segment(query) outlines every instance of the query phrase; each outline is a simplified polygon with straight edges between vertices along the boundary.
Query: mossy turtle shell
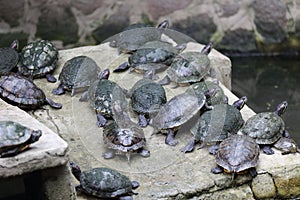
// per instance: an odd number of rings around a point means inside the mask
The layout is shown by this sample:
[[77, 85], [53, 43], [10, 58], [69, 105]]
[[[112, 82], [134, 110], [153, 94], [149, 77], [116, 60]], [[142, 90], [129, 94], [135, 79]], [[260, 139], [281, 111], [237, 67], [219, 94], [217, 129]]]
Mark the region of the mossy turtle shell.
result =
[[98, 75], [100, 71], [100, 67], [98, 66], [94, 60], [86, 56], [78, 56], [69, 60], [65, 63], [59, 76], [59, 81], [60, 79], [61, 84], [64, 88], [65, 89], [70, 91], [71, 90], [74, 94], [74, 90], [78, 91], [79, 90], [85, 90], [96, 80]]
[[255, 141], [259, 144], [273, 144], [282, 137], [283, 134], [285, 129], [285, 124], [282, 118], [275, 113], [273, 112], [263, 112], [255, 115], [249, 118], [244, 125], [238, 132], [244, 135], [247, 135], [255, 139]]
[[[39, 137], [41, 133], [41, 130], [35, 131], [16, 122], [10, 121], [0, 121], [0, 155], [8, 150], [12, 149], [19, 146], [25, 145], [25, 143], [29, 141], [31, 137], [31, 135], [35, 132], [39, 132]], [[24, 150], [26, 147], [28, 146], [24, 146]]]
[[260, 148], [259, 147], [256, 143], [251, 137], [243, 135], [232, 135], [219, 144], [221, 145], [220, 146], [215, 156], [216, 161], [217, 165], [221, 166], [222, 167], [228, 172], [237, 173], [248, 169], [254, 167], [256, 167], [258, 163], [259, 153]]
[[212, 110], [205, 111], [200, 117], [191, 131], [194, 136], [196, 140], [200, 140], [206, 142], [215, 142], [222, 141], [232, 134], [236, 134], [243, 125], [244, 121], [240, 112], [237, 108], [231, 105], [225, 104], [219, 104], [214, 106]]
[[[126, 100], [126, 96], [122, 88], [114, 82], [106, 79], [102, 79], [100, 80], [96, 80], [91, 86], [88, 91], [88, 98], [90, 102], [91, 107], [95, 109], [96, 113], [100, 113], [101, 114], [105, 117], [111, 118], [113, 114], [112, 111], [112, 102], [114, 97], [114, 99], [118, 99], [124, 104], [125, 104]], [[128, 105], [127, 104], [127, 102], [126, 105], [122, 105], [124, 106]]]
[[88, 171], [85, 171], [81, 173], [80, 178], [80, 183], [82, 188], [86, 193], [102, 198], [111, 198], [123, 196], [132, 193], [132, 183], [129, 179], [129, 178], [124, 175], [123, 175], [116, 171], [108, 168], [95, 168]]
[[131, 90], [131, 105], [133, 110], [138, 113], [145, 114], [149, 115], [157, 113], [163, 104], [164, 105], [167, 101], [166, 94], [164, 88], [159, 84], [149, 79], [142, 79], [138, 81], [137, 81]]
[[32, 81], [25, 77], [15, 74], [11, 74], [9, 75], [5, 75], [0, 77], [0, 95], [2, 99], [9, 103], [17, 106], [23, 109], [35, 109], [40, 107], [45, 104], [47, 100], [45, 95], [43, 91], [32, 82]]
[[154, 117], [151, 125], [155, 128], [154, 132], [161, 130], [178, 127], [185, 123], [186, 122], [194, 116], [204, 105], [206, 101], [206, 96], [203, 94], [202, 96], [198, 95], [198, 96], [190, 94], [184, 93], [182, 93], [178, 95], [169, 100], [167, 103], [163, 105], [156, 116]]
[[38, 40], [40, 41], [35, 41], [30, 43], [24, 47], [21, 51], [20, 56], [20, 64], [18, 68], [18, 69], [23, 75], [28, 76], [33, 75], [33, 77], [41, 77], [47, 74], [52, 72], [56, 67], [57, 62], [58, 58], [58, 51], [56, 47], [49, 41], [45, 40]]
[[183, 52], [176, 56], [171, 65], [167, 70], [167, 74], [171, 81], [181, 84], [187, 83], [191, 83], [200, 81], [209, 73], [210, 69], [210, 60], [207, 55], [199, 52]]
[[15, 49], [8, 47], [2, 47], [4, 48], [0, 48], [0, 75], [5, 75], [9, 73], [17, 64], [19, 60], [19, 55]]
[[190, 85], [186, 92], [189, 93], [199, 94], [201, 95], [206, 91], [211, 89], [215, 89], [215, 91], [213, 95], [207, 100], [208, 105], [211, 105], [222, 104], [226, 102], [227, 98], [222, 89], [218, 84], [212, 81], [203, 81], [195, 83], [191, 85]]

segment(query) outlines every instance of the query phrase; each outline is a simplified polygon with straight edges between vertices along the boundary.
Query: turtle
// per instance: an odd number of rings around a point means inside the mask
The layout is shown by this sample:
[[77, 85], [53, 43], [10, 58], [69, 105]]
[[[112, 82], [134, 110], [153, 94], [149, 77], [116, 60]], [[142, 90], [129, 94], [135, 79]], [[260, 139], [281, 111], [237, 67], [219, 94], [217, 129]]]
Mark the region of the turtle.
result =
[[29, 76], [31, 78], [46, 77], [46, 79], [50, 82], [57, 82], [56, 78], [51, 75], [51, 74], [55, 69], [57, 65], [58, 57], [58, 50], [55, 46], [54, 44], [47, 40], [38, 40], [32, 42], [28, 44], [21, 50], [20, 57], [20, 62], [18, 66], [18, 70], [21, 74], [25, 76]]
[[282, 137], [290, 137], [287, 131], [285, 131], [285, 124], [283, 120], [280, 116], [284, 113], [288, 105], [287, 101], [284, 101], [279, 104], [274, 112], [264, 112], [258, 113], [249, 118], [238, 132], [238, 134], [247, 135], [255, 139], [255, 140], [261, 147], [264, 153], [268, 155], [274, 154], [274, 152], [271, 148], [272, 145]]
[[106, 125], [108, 119], [111, 119], [113, 114], [112, 109], [112, 102], [113, 98], [117, 98], [121, 100], [124, 104], [126, 100], [126, 95], [127, 91], [119, 86], [118, 84], [112, 81], [108, 80], [110, 74], [110, 70], [109, 69], [105, 69], [104, 71], [100, 73], [99, 78], [99, 79], [94, 82], [86, 92], [81, 95], [80, 101], [85, 101], [89, 100], [90, 102], [91, 107], [96, 111], [97, 119], [97, 123], [98, 127], [102, 127]]
[[130, 68], [130, 72], [135, 71], [144, 73], [144, 78], [151, 78], [155, 80], [159, 78], [155, 73], [158, 71], [162, 71], [166, 69], [170, 65], [177, 54], [185, 49], [186, 45], [184, 44], [178, 45], [174, 48], [170, 43], [157, 40], [154, 41], [151, 41], [146, 43], [140, 47], [134, 52], [129, 56], [128, 61], [123, 63], [114, 70], [114, 72], [121, 72], [129, 68]]
[[219, 104], [228, 103], [228, 98], [224, 93], [223, 89], [219, 86], [219, 81], [217, 80], [210, 81], [206, 80], [208, 81], [201, 81], [193, 84], [189, 86], [186, 92], [189, 93], [191, 92], [192, 93], [198, 94], [199, 92], [201, 96], [201, 94], [209, 89], [215, 89], [214, 95], [210, 97], [207, 101], [207, 104], [210, 105], [215, 105]]
[[165, 104], [161, 108], [154, 118], [150, 121], [150, 125], [154, 128], [153, 134], [161, 132], [163, 133], [167, 130], [167, 135], [165, 141], [166, 145], [174, 146], [178, 144], [178, 142], [175, 138], [175, 134], [179, 127], [188, 121], [199, 112], [202, 107], [204, 107], [207, 109], [212, 109], [212, 107], [207, 105], [206, 100], [210, 98], [214, 92], [214, 88], [203, 93], [202, 95], [198, 94], [199, 95], [193, 94], [189, 94], [185, 92], [177, 95], [172, 98]]
[[292, 138], [282, 137], [274, 144], [274, 146], [275, 148], [281, 151], [282, 151], [282, 155], [288, 154], [291, 153], [296, 153], [296, 152], [300, 153], [300, 149], [298, 147], [296, 143]]
[[129, 163], [130, 157], [132, 153], [139, 153], [143, 157], [149, 157], [151, 152], [145, 149], [146, 141], [143, 129], [131, 120], [128, 114], [128, 110], [121, 107], [122, 106], [120, 100], [117, 100], [112, 103], [113, 109], [113, 116], [114, 120], [109, 122], [103, 129], [103, 140], [104, 142], [110, 150], [102, 154], [105, 159], [111, 159], [117, 154], [125, 154]]
[[118, 47], [119, 52], [126, 53], [131, 53], [136, 50], [141, 46], [150, 41], [160, 40], [161, 38], [162, 33], [164, 29], [168, 28], [169, 24], [168, 20], [164, 20], [164, 21], [160, 23], [157, 27], [148, 27], [148, 25], [143, 26], [139, 25], [138, 26], [134, 25], [132, 25], [126, 28], [122, 32], [118, 34], [113, 38], [114, 40], [110, 42], [110, 46], [113, 47]]
[[193, 135], [192, 139], [190, 141], [186, 146], [180, 150], [185, 153], [187, 152], [191, 152], [194, 148], [196, 142], [201, 141], [200, 148], [204, 147], [204, 143], [208, 142], [209, 143], [216, 142], [216, 144], [212, 146], [209, 150], [210, 154], [215, 154], [218, 148], [221, 141], [222, 141], [231, 135], [236, 134], [243, 125], [244, 121], [240, 112], [247, 100], [247, 96], [243, 96], [231, 105], [225, 104], [220, 104], [214, 105], [212, 110], [209, 110], [201, 114], [200, 118], [198, 120], [195, 124], [190, 130]]
[[166, 85], [170, 83], [171, 81], [175, 83], [175, 88], [179, 85], [185, 86], [185, 85], [201, 81], [206, 75], [208, 75], [211, 69], [210, 64], [210, 60], [208, 56], [210, 52], [212, 47], [212, 43], [210, 42], [200, 51], [202, 52], [183, 52], [177, 55], [170, 66], [166, 71], [167, 75], [161, 80], [158, 82], [162, 85]]
[[31, 110], [39, 108], [45, 104], [49, 104], [53, 108], [57, 109], [61, 109], [62, 107], [61, 103], [56, 103], [51, 99], [46, 97], [44, 92], [34, 83], [33, 83], [31, 79], [15, 73], [10, 73], [12, 74], [1, 76], [0, 79], [0, 97], [5, 101], [13, 105], [15, 105], [22, 109], [27, 110]]
[[72, 173], [76, 179], [81, 183], [75, 187], [77, 191], [80, 191], [88, 195], [91, 195], [102, 199], [112, 199], [129, 200], [133, 200], [132, 195], [138, 194], [132, 191], [140, 186], [137, 181], [131, 181], [128, 177], [113, 169], [104, 167], [99, 167], [95, 168], [85, 171], [81, 171], [80, 167], [74, 162], [70, 161], [69, 163]]
[[139, 79], [141, 80], [137, 81], [131, 89], [129, 95], [131, 100], [131, 104], [132, 110], [139, 114], [139, 120], [138, 124], [142, 127], [146, 127], [149, 123], [149, 119], [151, 116], [155, 116], [158, 112], [162, 105], [164, 105], [167, 101], [167, 99], [165, 91], [163, 87], [159, 84], [149, 79]]
[[8, 74], [10, 72], [16, 67], [19, 60], [19, 55], [17, 51], [18, 50], [19, 42], [18, 40], [14, 40], [10, 46], [11, 47], [4, 47], [0, 48], [0, 76]]
[[215, 174], [221, 173], [224, 171], [228, 173], [232, 173], [232, 179], [234, 179], [235, 174], [241, 174], [247, 172], [249, 172], [252, 177], [255, 177], [257, 174], [256, 168], [255, 168], [258, 164], [259, 155], [260, 149], [259, 145], [250, 137], [245, 135], [239, 135], [235, 134], [230, 136], [220, 143], [220, 146], [215, 155], [215, 158], [217, 166], [211, 169], [211, 172]]
[[58, 95], [64, 94], [66, 90], [71, 92], [71, 96], [72, 96], [76, 93], [83, 91], [86, 91], [92, 83], [96, 80], [97, 80], [98, 74], [100, 73], [101, 69], [92, 58], [85, 56], [76, 56], [66, 61], [59, 76], [60, 83], [58, 87], [52, 91], [53, 94]]
[[31, 144], [38, 141], [42, 134], [42, 130], [34, 130], [23, 125], [17, 122], [11, 121], [0, 121], [0, 156], [1, 158], [14, 156], [23, 151], [27, 149], [30, 145]]

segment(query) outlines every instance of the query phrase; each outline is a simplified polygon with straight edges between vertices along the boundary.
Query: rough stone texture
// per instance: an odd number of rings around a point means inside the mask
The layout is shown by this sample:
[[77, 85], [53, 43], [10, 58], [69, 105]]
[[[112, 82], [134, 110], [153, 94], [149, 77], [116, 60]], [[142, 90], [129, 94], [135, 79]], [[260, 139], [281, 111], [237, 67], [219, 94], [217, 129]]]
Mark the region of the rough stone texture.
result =
[[76, 43], [78, 40], [78, 25], [77, 25], [75, 17], [72, 12], [70, 8], [58, 5], [53, 5], [45, 8], [41, 10], [41, 15], [38, 22], [36, 36], [41, 38], [45, 38], [49, 40], [61, 40], [65, 46], [66, 45], [72, 43]]
[[287, 35], [286, 22], [287, 24], [286, 14], [287, 10], [286, 6], [284, 2], [280, 0], [267, 0], [263, 1], [253, 1], [253, 7], [255, 14], [254, 22], [256, 26], [256, 28], [258, 32], [263, 38], [263, 42], [267, 44], [274, 43], [279, 43], [286, 39]]
[[263, 174], [260, 174], [253, 179], [251, 185], [252, 190], [255, 197], [259, 199], [274, 198], [276, 195], [276, 188], [273, 181], [272, 177], [267, 173]]
[[6, 158], [1, 158], [0, 163], [0, 177], [6, 177], [18, 175], [34, 171], [57, 166], [62, 165], [66, 163], [68, 159], [68, 144], [64, 141], [56, 134], [46, 126], [36, 120], [33, 120], [32, 117], [25, 112], [14, 106], [12, 106], [0, 99], [0, 120], [11, 120], [16, 121], [22, 124], [22, 125], [29, 126], [34, 129], [38, 129], [42, 130], [42, 135], [39, 141], [30, 145], [30, 149], [15, 156]]
[[[96, 117], [94, 111], [89, 107], [88, 103], [79, 102], [80, 94], [71, 97], [69, 93], [61, 96], [57, 96], [51, 95], [51, 90], [59, 85], [59, 83], [52, 84], [43, 79], [36, 79], [35, 81], [39, 86], [43, 88], [47, 95], [54, 100], [63, 104], [62, 110], [37, 110], [32, 115], [57, 133], [69, 143], [70, 147], [70, 159], [78, 163], [83, 170], [104, 166], [113, 168], [129, 176], [131, 180], [136, 180], [140, 182], [140, 187], [135, 191], [139, 193], [133, 199], [157, 199], [161, 200], [170, 199], [216, 199], [236, 197], [241, 197], [238, 199], [254, 199], [251, 193], [250, 186], [252, 178], [249, 174], [239, 175], [232, 182], [232, 176], [229, 174], [220, 174], [216, 175], [209, 172], [215, 165], [214, 157], [208, 154], [208, 147], [193, 152], [188, 154], [183, 154], [180, 150], [188, 141], [191, 135], [189, 132], [190, 125], [188, 124], [180, 128], [176, 137], [180, 143], [175, 147], [171, 147], [164, 144], [164, 140], [165, 136], [161, 134], [152, 135], [152, 128], [148, 127], [144, 129], [146, 138], [148, 143], [146, 147], [151, 153], [150, 158], [143, 158], [138, 155], [133, 156], [129, 164], [125, 156], [118, 156], [113, 159], [107, 160], [103, 159], [102, 155], [107, 149], [102, 140], [102, 129], [96, 126]], [[261, 154], [257, 170], [259, 174], [270, 174], [274, 181], [279, 192], [281, 187], [282, 189], [278, 198], [299, 197], [300, 193], [297, 190], [300, 177], [298, 168], [300, 158], [299, 154], [283, 155], [277, 150], [272, 156]], [[85, 55], [94, 59], [102, 69], [108, 67], [112, 69], [125, 61], [128, 56], [123, 54], [119, 55], [116, 49], [110, 48], [107, 43], [102, 45], [78, 48], [60, 51], [58, 66], [54, 74], [57, 78], [63, 64], [69, 59], [75, 56], [81, 55]], [[142, 74], [124, 72], [119, 74], [112, 73], [110, 79], [117, 82], [127, 89], [131, 87], [137, 79], [141, 78]], [[226, 64], [223, 59], [217, 58], [221, 55], [214, 50], [210, 56], [214, 66], [222, 66]], [[174, 89], [169, 86], [165, 86], [168, 99], [186, 89], [182, 87]], [[246, 106], [242, 110], [242, 115], [245, 120], [255, 113]], [[229, 90], [222, 86], [231, 103], [237, 99]], [[94, 199], [78, 192], [77, 199]], [[190, 44], [187, 50], [195, 49], [199, 50], [199, 44], [195, 45]], [[129, 113], [133, 120], [137, 121], [137, 117], [134, 113]], [[77, 185], [78, 181], [73, 177], [73, 186]], [[289, 190], [284, 194], [283, 188], [289, 188]], [[163, 73], [159, 73], [159, 77], [163, 77]]]
[[[171, 27], [188, 34], [199, 42], [204, 43], [213, 41], [217, 49], [223, 52], [236, 53], [265, 53], [269, 54], [288, 53], [300, 52], [300, 5], [298, 0], [270, 0], [262, 1], [248, 0], [240, 1], [236, 0], [212, 1], [203, 0], [173, 1], [164, 1], [160, 0], [148, 1], [131, 0], [131, 1], [118, 0], [104, 1], [93, 0], [86, 2], [79, 0], [72, 1], [68, 0], [59, 1], [53, 0], [8, 1], [0, 0], [0, 29], [2, 34], [7, 33], [24, 32], [27, 36], [28, 41], [36, 40], [40, 38], [51, 40], [57, 44], [59, 48], [68, 48], [80, 45], [85, 45], [98, 44], [103, 40], [119, 31], [130, 23], [145, 22], [152, 24], [157, 24], [165, 19], [169, 19]], [[236, 41], [240, 41], [237, 45], [233, 45]], [[3, 46], [0, 40], [0, 46]], [[245, 42], [244, 49], [242, 47]]]

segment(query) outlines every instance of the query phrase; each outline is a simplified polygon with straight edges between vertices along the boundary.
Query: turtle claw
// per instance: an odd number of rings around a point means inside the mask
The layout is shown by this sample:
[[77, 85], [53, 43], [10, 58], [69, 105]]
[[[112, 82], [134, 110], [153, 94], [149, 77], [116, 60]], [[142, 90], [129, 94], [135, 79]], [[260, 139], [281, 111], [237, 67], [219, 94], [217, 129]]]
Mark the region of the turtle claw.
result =
[[48, 98], [46, 98], [46, 102], [53, 108], [57, 109], [61, 109], [62, 108], [62, 104], [58, 103], [56, 103], [52, 100]]
[[274, 152], [271, 148], [270, 146], [263, 146], [262, 149], [265, 154], [270, 155], [274, 154]]
[[216, 154], [219, 148], [220, 144], [218, 143], [214, 145], [209, 148], [209, 153], [213, 155], [217, 155]]

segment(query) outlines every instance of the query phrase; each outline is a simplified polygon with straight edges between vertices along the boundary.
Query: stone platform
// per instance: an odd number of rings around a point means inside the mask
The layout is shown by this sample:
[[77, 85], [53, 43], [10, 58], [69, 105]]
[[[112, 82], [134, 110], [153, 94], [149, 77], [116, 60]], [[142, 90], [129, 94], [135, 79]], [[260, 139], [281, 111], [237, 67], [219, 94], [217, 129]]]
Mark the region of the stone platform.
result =
[[[253, 179], [247, 174], [238, 176], [232, 182], [231, 175], [225, 174], [210, 174], [210, 169], [215, 166], [214, 156], [209, 155], [207, 147], [184, 155], [180, 150], [188, 142], [191, 135], [189, 131], [190, 124], [183, 126], [175, 137], [180, 141], [176, 147], [171, 147], [164, 144], [164, 134], [152, 135], [152, 128], [148, 127], [144, 129], [147, 142], [146, 148], [151, 152], [150, 158], [143, 158], [138, 155], [134, 155], [128, 164], [126, 156], [118, 156], [113, 159], [104, 160], [101, 154], [107, 150], [102, 141], [102, 128], [96, 127], [96, 115], [87, 102], [78, 102], [81, 94], [77, 94], [71, 97], [69, 93], [59, 96], [51, 94], [52, 89], [56, 88], [59, 83], [49, 83], [43, 79], [38, 79], [34, 82], [43, 89], [48, 97], [63, 104], [63, 108], [59, 110], [50, 109], [48, 105], [43, 109], [30, 112], [31, 116], [44, 124], [64, 139], [69, 144], [69, 158], [80, 165], [83, 171], [95, 167], [109, 167], [117, 170], [127, 175], [140, 183], [140, 187], [136, 190], [139, 194], [133, 197], [136, 199], [225, 199], [286, 198], [295, 198], [300, 196], [300, 154], [281, 155], [281, 153], [275, 150], [275, 155], [270, 156], [261, 154], [257, 170], [259, 175]], [[58, 67], [54, 73], [57, 78], [64, 63], [75, 56], [84, 55], [93, 58], [102, 69], [108, 68], [113, 69], [126, 60], [127, 56], [118, 54], [116, 49], [110, 48], [107, 43], [97, 46], [83, 47], [60, 51]], [[229, 59], [218, 52], [214, 50], [209, 55], [212, 61], [212, 65], [216, 72], [216, 76], [223, 83], [220, 83], [229, 99], [230, 104], [238, 98], [225, 87], [230, 87], [231, 64]], [[125, 73], [111, 74], [111, 79], [128, 89], [138, 80], [142, 78], [142, 74], [123, 72]], [[174, 89], [170, 86], [165, 86], [168, 99], [182, 92], [187, 88], [181, 87]], [[242, 110], [242, 115], [245, 120], [256, 113], [246, 106]], [[189, 44], [187, 50], [199, 50], [203, 46], [199, 44]], [[77, 199], [94, 199], [78, 192]], [[137, 122], [137, 116], [131, 112], [131, 118]], [[72, 178], [73, 187], [79, 183], [76, 179]], [[162, 78], [164, 74], [160, 73], [158, 77]]]

